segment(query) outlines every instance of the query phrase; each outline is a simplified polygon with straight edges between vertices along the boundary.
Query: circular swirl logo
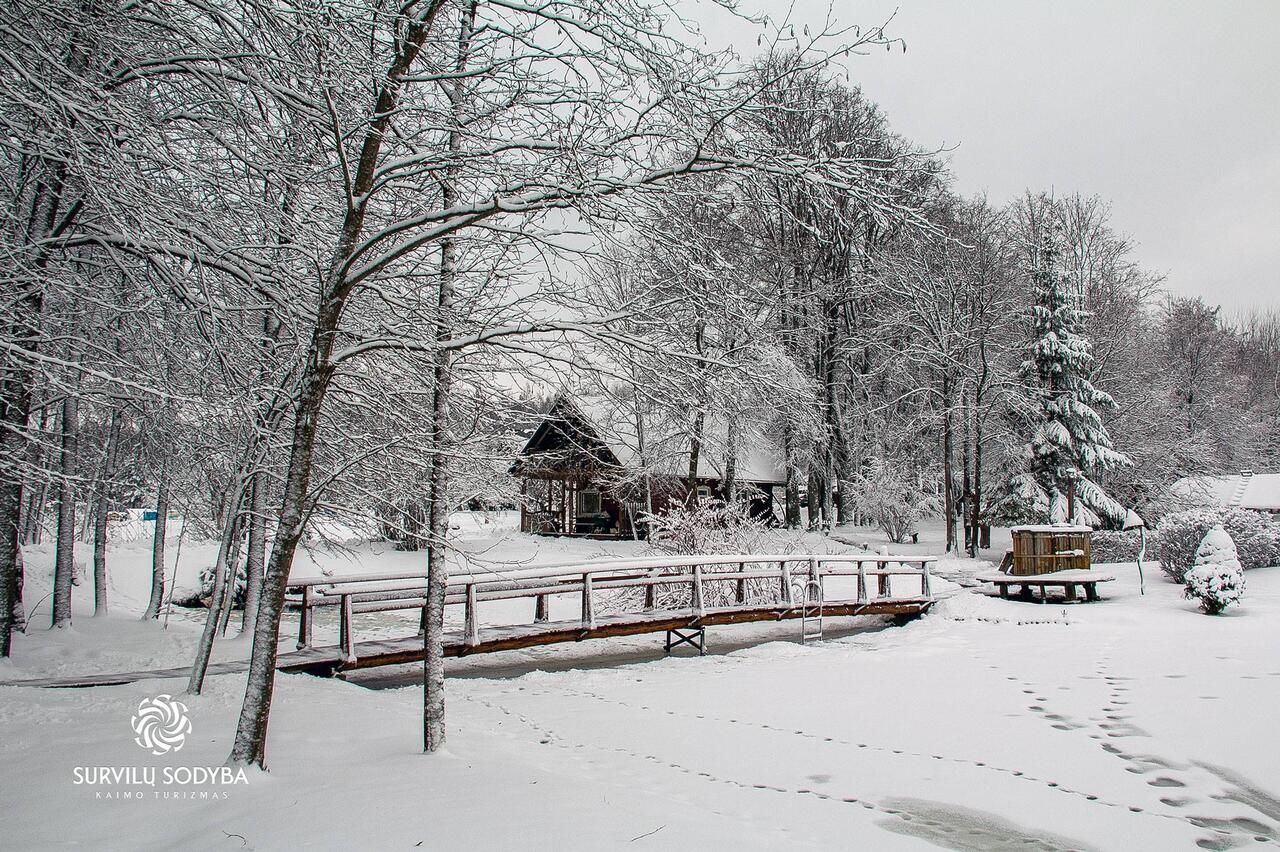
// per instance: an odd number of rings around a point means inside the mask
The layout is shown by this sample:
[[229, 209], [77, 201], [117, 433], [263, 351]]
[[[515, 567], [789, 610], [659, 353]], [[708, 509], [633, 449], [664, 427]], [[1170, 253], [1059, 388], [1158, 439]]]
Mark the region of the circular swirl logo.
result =
[[191, 732], [191, 723], [185, 705], [165, 693], [152, 698], [143, 699], [139, 704], [137, 712], [132, 718], [132, 726], [137, 736], [134, 741], [140, 746], [150, 750], [155, 756], [182, 749], [187, 734]]

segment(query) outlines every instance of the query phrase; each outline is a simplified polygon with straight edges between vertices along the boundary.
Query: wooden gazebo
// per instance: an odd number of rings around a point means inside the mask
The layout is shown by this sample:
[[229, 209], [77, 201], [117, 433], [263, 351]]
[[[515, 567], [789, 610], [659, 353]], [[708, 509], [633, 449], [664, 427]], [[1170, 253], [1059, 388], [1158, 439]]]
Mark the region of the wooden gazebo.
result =
[[[521, 532], [611, 538], [643, 537], [646, 531], [639, 518], [662, 510], [672, 499], [683, 500], [688, 492], [688, 479], [674, 466], [668, 469], [656, 464], [639, 465], [636, 451], [603, 424], [596, 425], [567, 397], [559, 397], [527, 441], [509, 470], [521, 480]], [[752, 513], [773, 514], [772, 487], [785, 483], [785, 475], [776, 471], [756, 452], [739, 464], [738, 483], [755, 494], [751, 502]], [[721, 477], [708, 465], [705, 452], [697, 480], [699, 495], [721, 496]]]

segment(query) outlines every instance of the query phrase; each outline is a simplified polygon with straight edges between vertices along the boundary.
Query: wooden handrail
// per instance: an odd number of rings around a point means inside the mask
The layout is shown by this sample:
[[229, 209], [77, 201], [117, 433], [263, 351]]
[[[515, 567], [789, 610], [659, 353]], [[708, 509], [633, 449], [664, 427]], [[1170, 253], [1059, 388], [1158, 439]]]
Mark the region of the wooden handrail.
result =
[[[930, 564], [938, 560], [933, 556], [845, 555], [813, 554], [733, 555], [660, 557], [541, 567], [504, 573], [486, 572], [449, 577], [444, 603], [465, 606], [464, 641], [468, 647], [480, 644], [478, 605], [482, 601], [531, 597], [536, 599], [535, 622], [548, 620], [548, 596], [573, 592], [581, 596], [581, 626], [584, 631], [596, 630], [595, 591], [637, 588], [645, 589], [644, 610], [654, 610], [656, 587], [689, 583], [691, 615], [699, 619], [706, 611], [706, 583], [734, 582], [736, 605], [745, 607], [747, 580], [777, 580], [782, 606], [796, 607], [793, 582], [816, 583], [820, 596], [825, 577], [844, 576], [857, 577], [857, 604], [869, 603], [867, 577], [877, 577], [878, 598], [891, 598], [890, 576], [920, 576], [922, 600], [932, 600]], [[355, 645], [351, 620], [352, 613], [424, 608], [426, 604], [425, 572], [313, 578], [289, 582], [288, 588], [301, 590], [298, 648], [311, 646], [315, 607], [340, 606], [339, 643], [346, 664], [355, 663]], [[792, 563], [804, 565], [803, 581], [793, 580]]]

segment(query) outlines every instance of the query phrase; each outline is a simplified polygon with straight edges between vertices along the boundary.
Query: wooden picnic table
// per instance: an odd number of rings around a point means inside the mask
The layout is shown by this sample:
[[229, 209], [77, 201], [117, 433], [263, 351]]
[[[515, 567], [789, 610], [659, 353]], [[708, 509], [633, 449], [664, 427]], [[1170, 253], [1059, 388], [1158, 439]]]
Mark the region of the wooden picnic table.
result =
[[1044, 604], [1047, 600], [1047, 591], [1049, 587], [1062, 587], [1067, 601], [1078, 600], [1077, 587], [1083, 588], [1085, 599], [1090, 602], [1099, 600], [1097, 589], [1097, 583], [1115, 581], [1114, 575], [1090, 569], [1071, 569], [1035, 575], [1015, 575], [998, 571], [989, 572], [978, 575], [976, 579], [996, 585], [1002, 598], [1010, 598], [1010, 586], [1020, 586], [1019, 596], [1025, 599], [1032, 599], [1033, 589], [1038, 587], [1040, 591], [1039, 602]]

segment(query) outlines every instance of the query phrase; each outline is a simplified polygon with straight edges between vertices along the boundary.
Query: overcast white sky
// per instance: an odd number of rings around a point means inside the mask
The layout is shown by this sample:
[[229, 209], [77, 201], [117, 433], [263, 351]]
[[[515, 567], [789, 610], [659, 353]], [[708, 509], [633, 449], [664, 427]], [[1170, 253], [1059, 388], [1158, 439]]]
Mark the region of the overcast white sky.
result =
[[[907, 40], [907, 50], [853, 58], [847, 63], [852, 79], [885, 109], [894, 128], [924, 147], [957, 146], [950, 158], [961, 192], [984, 193], [1000, 204], [1030, 188], [1096, 194], [1112, 201], [1113, 225], [1133, 240], [1143, 266], [1168, 275], [1167, 287], [1176, 293], [1200, 295], [1229, 314], [1254, 306], [1280, 307], [1280, 0], [1065, 0], [1051, 3], [1034, 0], [872, 0], [836, 3], [833, 14], [842, 21], [864, 25], [883, 22], [897, 10], [890, 32]], [[730, 25], [707, 33], [710, 39], [732, 38], [745, 56], [755, 52], [756, 32]], [[792, 17], [798, 21], [823, 21], [830, 6], [826, 0], [796, 0]], [[792, 4], [783, 0], [743, 0], [783, 18]]]

